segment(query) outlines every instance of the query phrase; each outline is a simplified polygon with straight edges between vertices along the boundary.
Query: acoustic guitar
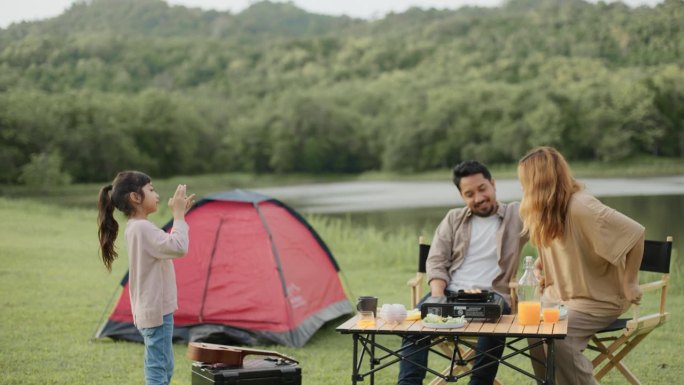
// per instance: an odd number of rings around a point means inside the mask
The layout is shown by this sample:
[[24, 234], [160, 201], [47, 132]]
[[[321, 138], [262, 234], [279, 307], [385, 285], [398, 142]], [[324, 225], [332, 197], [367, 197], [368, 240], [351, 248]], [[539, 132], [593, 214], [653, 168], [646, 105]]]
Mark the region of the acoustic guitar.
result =
[[197, 342], [190, 342], [188, 345], [187, 356], [189, 359], [209, 364], [222, 364], [234, 367], [242, 367], [244, 357], [248, 355], [254, 355], [273, 356], [278, 357], [298, 365], [298, 361], [277, 352], [271, 351], [223, 345]]

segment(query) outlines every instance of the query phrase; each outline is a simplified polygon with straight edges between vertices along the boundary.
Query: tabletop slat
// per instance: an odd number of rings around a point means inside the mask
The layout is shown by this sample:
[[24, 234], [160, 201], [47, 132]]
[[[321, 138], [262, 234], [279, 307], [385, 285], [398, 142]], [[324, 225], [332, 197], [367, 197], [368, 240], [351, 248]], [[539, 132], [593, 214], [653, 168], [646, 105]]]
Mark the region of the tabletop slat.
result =
[[523, 326], [519, 324], [517, 315], [516, 315], [514, 320], [512, 321], [511, 326], [508, 331], [508, 333], [512, 334], [516, 333], [521, 334], [524, 332], [524, 326]]
[[498, 323], [494, 330], [494, 333], [508, 333], [511, 326], [516, 318], [512, 315], [502, 315]]
[[359, 315], [354, 316], [337, 327], [336, 330], [340, 331], [344, 330], [348, 330], [354, 326], [355, 326], [358, 319], [359, 319]]
[[416, 321], [409, 321], [405, 320], [399, 323], [395, 322], [386, 322], [382, 327], [378, 327], [378, 330], [404, 331], [408, 330], [408, 328]]
[[562, 320], [554, 324], [554, 334], [568, 335], [567, 334], [568, 319], [567, 318], [564, 320]]
[[540, 333], [549, 334], [553, 334], [554, 330], [554, 327], [555, 323], [542, 322], [539, 329], [541, 329], [539, 331]]
[[423, 329], [422, 322], [420, 321], [416, 321], [406, 330], [409, 331], [420, 331]]
[[479, 332], [481, 329], [483, 325], [483, 322], [479, 321], [470, 321], [469, 319], [469, 322], [467, 326], [465, 327], [464, 331], [469, 332]]
[[532, 325], [527, 325], [523, 326], [523, 333], [528, 334], [539, 334], [541, 322], [540, 324]]
[[501, 320], [501, 316], [500, 318], [493, 322], [483, 322], [480, 332], [487, 333], [493, 333], [496, 327]]
[[398, 325], [397, 330], [407, 330], [413, 325], [416, 323], [420, 322], [418, 321], [413, 320], [409, 321], [405, 320], [405, 321]]

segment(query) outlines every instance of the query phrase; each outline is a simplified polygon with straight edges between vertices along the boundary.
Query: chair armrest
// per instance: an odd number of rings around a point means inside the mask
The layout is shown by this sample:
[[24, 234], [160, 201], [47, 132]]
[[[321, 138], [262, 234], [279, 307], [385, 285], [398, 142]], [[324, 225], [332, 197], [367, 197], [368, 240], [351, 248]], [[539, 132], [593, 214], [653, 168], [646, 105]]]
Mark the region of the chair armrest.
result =
[[[665, 275], [664, 279], [643, 284], [639, 285], [639, 287], [643, 293], [651, 291], [661, 290], [660, 314], [665, 313], [665, 301], [666, 299], [668, 282], [669, 280], [667, 275]], [[639, 305], [632, 305], [634, 310], [633, 309], [633, 314], [632, 321], [636, 322], [640, 318], [639, 313]]]
[[660, 314], [656, 313], [645, 316], [627, 321], [626, 328], [632, 333], [638, 330], [645, 329], [651, 329], [660, 325], [666, 322], [669, 317], [669, 313]]
[[425, 273], [417, 272], [415, 277], [412, 278], [407, 281], [407, 285], [411, 288], [410, 300], [410, 304], [411, 308], [415, 308], [420, 300], [422, 296], [422, 292], [423, 286], [422, 288]]
[[423, 281], [424, 275], [424, 273], [416, 273], [416, 276], [412, 278], [407, 281], [407, 286], [411, 287], [415, 287], [421, 285]]
[[663, 280], [657, 280], [659, 281], [650, 282], [639, 286], [642, 292], [657, 290], [662, 288], [666, 286], [667, 282]]

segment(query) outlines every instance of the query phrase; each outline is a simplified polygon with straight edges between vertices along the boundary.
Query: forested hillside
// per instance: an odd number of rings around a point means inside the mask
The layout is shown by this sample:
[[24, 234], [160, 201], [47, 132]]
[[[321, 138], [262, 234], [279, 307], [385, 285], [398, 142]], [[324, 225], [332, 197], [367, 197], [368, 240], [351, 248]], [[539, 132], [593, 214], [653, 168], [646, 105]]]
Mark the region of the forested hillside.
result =
[[56, 181], [108, 181], [117, 169], [138, 168], [156, 176], [234, 171], [261, 172], [359, 172], [367, 170], [418, 171], [450, 166], [462, 158], [477, 158], [491, 163], [514, 161], [533, 145], [555, 145], [571, 159], [609, 161], [641, 155], [684, 158], [684, 0], [668, 0], [655, 7], [630, 8], [620, 3], [587, 3], [580, 0], [513, 0], [498, 8], [464, 8], [455, 11], [414, 9], [372, 21], [310, 14], [287, 3], [258, 2], [239, 14], [170, 6], [160, 0], [92, 0], [78, 3], [57, 18], [0, 28], [0, 183], [28, 183], [51, 172]]

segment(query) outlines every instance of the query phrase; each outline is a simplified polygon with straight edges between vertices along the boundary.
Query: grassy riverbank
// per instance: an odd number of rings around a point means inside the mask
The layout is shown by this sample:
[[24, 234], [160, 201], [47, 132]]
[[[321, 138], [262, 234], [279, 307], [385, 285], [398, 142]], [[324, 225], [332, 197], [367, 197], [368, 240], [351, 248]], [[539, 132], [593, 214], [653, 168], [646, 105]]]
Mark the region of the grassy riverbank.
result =
[[[113, 272], [108, 275], [98, 258], [94, 210], [62, 207], [33, 201], [0, 198], [0, 295], [0, 383], [6, 385], [71, 384], [130, 385], [142, 383], [142, 344], [90, 339], [105, 308], [127, 267], [125, 248], [121, 247], [121, 259], [115, 262]], [[415, 235], [401, 229], [388, 233], [376, 229], [351, 226], [347, 221], [313, 216], [311, 222], [332, 250], [341, 267], [350, 298], [370, 294], [377, 295], [382, 303], [408, 303], [408, 292], [404, 284], [413, 275], [415, 266]], [[679, 260], [675, 258], [668, 307], [672, 314], [671, 322], [659, 329], [632, 353], [626, 362], [644, 383], [678, 383], [684, 374], [684, 358], [678, 350], [684, 343], [684, 335], [677, 326], [684, 313], [684, 288]], [[304, 348], [262, 347], [276, 350], [300, 360], [303, 371], [303, 385], [350, 384], [351, 364], [351, 337], [336, 333], [333, 328], [343, 320], [328, 323]], [[190, 384], [190, 362], [185, 358], [186, 346], [178, 344], [174, 346], [176, 357], [176, 373], [172, 384]], [[526, 384], [530, 382], [511, 370], [502, 367], [499, 377], [507, 384]], [[376, 375], [376, 385], [394, 384], [397, 372], [395, 367]], [[602, 384], [616, 385], [625, 382], [613, 373]], [[160, 213], [150, 218], [160, 224], [166, 222], [168, 215]], [[163, 181], [168, 189], [179, 180]], [[390, 345], [398, 341], [387, 340]]]

